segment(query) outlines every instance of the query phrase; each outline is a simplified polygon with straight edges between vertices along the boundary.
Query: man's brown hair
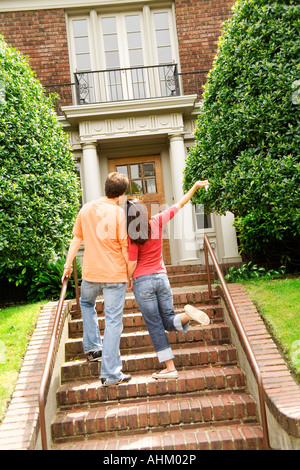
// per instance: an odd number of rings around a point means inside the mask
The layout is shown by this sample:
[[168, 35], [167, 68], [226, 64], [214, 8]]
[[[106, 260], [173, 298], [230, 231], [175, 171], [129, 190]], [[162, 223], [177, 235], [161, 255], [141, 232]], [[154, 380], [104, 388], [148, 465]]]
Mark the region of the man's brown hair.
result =
[[125, 193], [129, 183], [128, 178], [123, 174], [116, 172], [111, 172], [113, 173], [109, 173], [106, 179], [105, 186], [105, 195], [109, 198], [113, 198], [118, 197], [124, 194]]

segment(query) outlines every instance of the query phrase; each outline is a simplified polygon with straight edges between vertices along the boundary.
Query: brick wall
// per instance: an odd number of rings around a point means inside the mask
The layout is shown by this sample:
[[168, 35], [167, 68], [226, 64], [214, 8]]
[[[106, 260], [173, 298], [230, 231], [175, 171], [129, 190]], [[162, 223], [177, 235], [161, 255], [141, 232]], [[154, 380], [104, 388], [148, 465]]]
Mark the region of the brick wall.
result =
[[223, 22], [231, 16], [231, 8], [235, 0], [176, 0], [175, 5], [177, 29], [182, 77], [182, 81], [184, 94], [197, 94], [199, 99], [201, 98], [207, 74], [206, 72], [194, 74], [190, 72], [203, 71], [209, 71], [211, 67], [217, 51], [217, 45], [221, 32]]
[[25, 55], [29, 56], [29, 60], [31, 67], [36, 73], [38, 78], [43, 85], [58, 83], [70, 83], [70, 75], [65, 18], [64, 9], [55, 9], [52, 10], [18, 11], [16, 12], [0, 13], [0, 33], [9, 45], [16, 48]]
[[180, 56], [181, 66], [182, 72], [187, 72], [199, 70], [210, 70], [215, 55], [217, 51], [217, 43], [220, 35], [223, 22], [231, 16], [231, 8], [235, 0], [176, 0], [175, 4], [177, 28]]

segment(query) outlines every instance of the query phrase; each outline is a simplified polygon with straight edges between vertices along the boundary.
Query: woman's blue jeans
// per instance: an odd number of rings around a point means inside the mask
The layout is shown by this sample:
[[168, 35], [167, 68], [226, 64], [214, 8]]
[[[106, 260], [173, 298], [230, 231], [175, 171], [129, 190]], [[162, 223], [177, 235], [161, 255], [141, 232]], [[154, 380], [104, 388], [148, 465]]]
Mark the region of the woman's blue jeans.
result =
[[189, 326], [189, 322], [183, 326], [181, 320], [181, 314], [174, 315], [173, 297], [169, 281], [166, 273], [158, 273], [156, 274], [145, 275], [134, 279], [133, 284], [134, 294], [144, 319], [153, 344], [158, 357], [159, 362], [163, 362], [174, 358], [174, 356], [165, 331], [187, 331]]
[[[83, 348], [85, 353], [102, 350], [101, 372], [100, 377], [112, 379], [112, 381], [118, 380], [123, 377], [122, 370], [122, 362], [120, 354], [120, 338], [123, 328], [123, 311], [126, 293], [126, 283], [104, 283], [90, 282], [83, 280], [81, 286], [81, 296], [80, 301], [83, 324]], [[96, 309], [96, 299], [102, 290], [104, 298], [105, 326], [104, 338], [102, 343], [100, 334]]]

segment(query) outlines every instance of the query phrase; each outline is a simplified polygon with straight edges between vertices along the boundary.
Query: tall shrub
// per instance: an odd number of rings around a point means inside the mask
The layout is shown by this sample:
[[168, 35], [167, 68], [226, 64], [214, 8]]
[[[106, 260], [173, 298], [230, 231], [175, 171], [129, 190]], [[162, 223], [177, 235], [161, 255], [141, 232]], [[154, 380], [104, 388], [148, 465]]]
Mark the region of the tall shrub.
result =
[[275, 259], [280, 262], [280, 257], [295, 259], [299, 253], [300, 219], [299, 101], [297, 91], [299, 86], [300, 26], [299, 2], [291, 0], [238, 0], [233, 9], [233, 15], [224, 25], [216, 57], [205, 87], [203, 105], [199, 116], [195, 135], [196, 145], [187, 158], [184, 185], [186, 189], [197, 179], [210, 179], [209, 191], [198, 196], [197, 202], [204, 204], [208, 210], [223, 214], [227, 211], [233, 212], [241, 249], [246, 258]]
[[53, 103], [51, 98], [46, 97], [42, 86], [36, 78], [27, 61], [18, 51], [8, 46], [0, 36], [0, 222], [0, 277], [12, 280], [17, 284], [30, 282], [34, 272], [40, 269], [63, 252], [70, 236], [74, 219], [78, 209], [79, 189], [72, 156], [66, 136], [53, 109]]

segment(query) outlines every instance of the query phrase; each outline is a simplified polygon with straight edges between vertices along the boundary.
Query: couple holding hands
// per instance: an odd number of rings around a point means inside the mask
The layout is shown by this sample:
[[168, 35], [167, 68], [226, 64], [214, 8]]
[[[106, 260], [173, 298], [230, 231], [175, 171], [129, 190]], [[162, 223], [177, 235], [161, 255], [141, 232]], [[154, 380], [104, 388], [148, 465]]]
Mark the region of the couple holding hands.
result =
[[[70, 245], [63, 274], [62, 281], [72, 273], [72, 263], [83, 240], [84, 250], [80, 304], [83, 323], [83, 348], [89, 361], [101, 360], [101, 370], [100, 377], [104, 387], [130, 381], [131, 375], [122, 373], [122, 362], [120, 352], [120, 339], [123, 328], [123, 312], [128, 282], [133, 291], [147, 328], [160, 363], [165, 362], [165, 368], [151, 375], [156, 379], [177, 378], [178, 374], [174, 362], [174, 356], [165, 331], [187, 331], [190, 319], [206, 326], [209, 322], [207, 314], [187, 304], [183, 314], [174, 314], [173, 297], [162, 255], [162, 229], [191, 198], [197, 190], [208, 186], [208, 181], [197, 181], [181, 200], [157, 215], [150, 217], [146, 207], [139, 199], [127, 198], [123, 210], [119, 205], [119, 198], [125, 194], [129, 182], [125, 175], [115, 172], [108, 174], [105, 184], [105, 197], [89, 202], [82, 207], [77, 217], [73, 230], [73, 238]], [[96, 307], [96, 299], [101, 292], [104, 298], [105, 328], [103, 342], [100, 335]]]

